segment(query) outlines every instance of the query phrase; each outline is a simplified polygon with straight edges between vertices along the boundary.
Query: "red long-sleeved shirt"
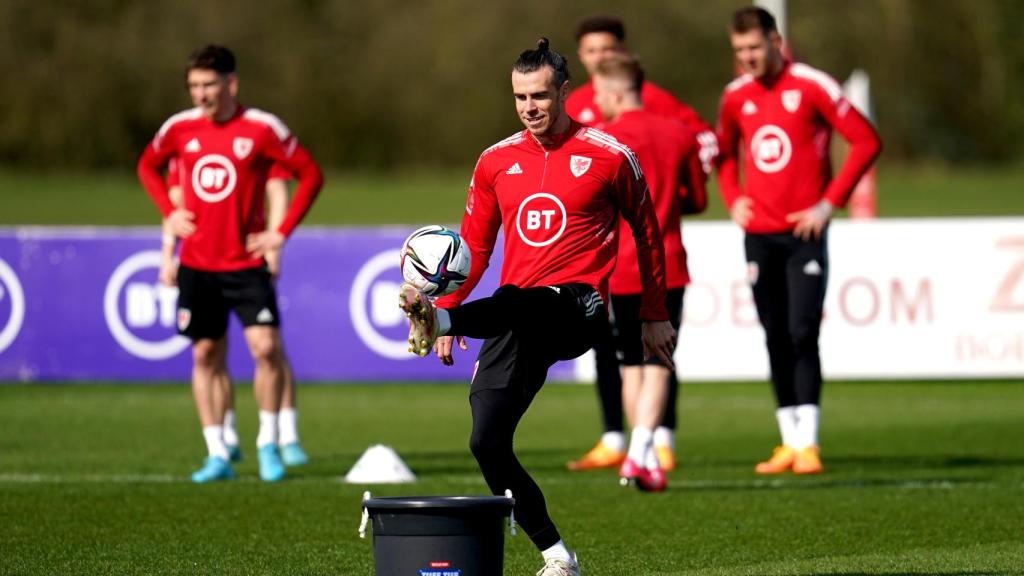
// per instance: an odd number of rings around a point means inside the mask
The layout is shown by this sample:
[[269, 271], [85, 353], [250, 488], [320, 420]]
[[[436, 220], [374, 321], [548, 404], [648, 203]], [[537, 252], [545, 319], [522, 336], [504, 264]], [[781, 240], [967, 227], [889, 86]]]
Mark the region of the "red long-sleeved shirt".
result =
[[[779, 75], [767, 82], [759, 81], [748, 75], [741, 76], [727, 86], [722, 97], [718, 127], [720, 151], [719, 182], [724, 201], [730, 207], [741, 194], [753, 199], [753, 216], [745, 230], [754, 233], [777, 233], [791, 231], [796, 224], [785, 221], [788, 214], [809, 208], [823, 198], [835, 207], [844, 206], [858, 181], [880, 152], [881, 143], [874, 128], [843, 96], [840, 85], [827, 74], [803, 64], [787, 62]], [[840, 172], [833, 179], [829, 153], [831, 134], [833, 127], [850, 143], [849, 150]], [[743, 147], [743, 167], [744, 181], [741, 188], [738, 177], [741, 142]]]
[[[650, 81], [644, 81], [641, 87], [641, 98], [643, 109], [659, 117], [672, 118], [682, 122], [690, 131], [698, 146], [700, 159], [705, 172], [709, 173], [719, 153], [716, 134], [710, 125], [701, 118], [696, 111], [676, 98], [673, 94]], [[566, 111], [575, 120], [582, 124], [604, 130], [607, 126], [598, 107], [594, 101], [595, 92], [592, 80], [571, 92], [566, 102]]]
[[[667, 288], [671, 289], [683, 287], [689, 283], [686, 251], [682, 241], [680, 225], [684, 199], [689, 196], [693, 205], [701, 209], [706, 204], [705, 175], [691, 132], [679, 122], [658, 116], [644, 109], [624, 112], [607, 126], [607, 132], [635, 152], [649, 187], [659, 227], [662, 234], [665, 252]], [[620, 233], [618, 259], [610, 280], [610, 292], [615, 295], [641, 294], [644, 282], [638, 264], [635, 244], [626, 235], [629, 226], [623, 219], [620, 223]]]
[[647, 280], [642, 295], [641, 319], [651, 321], [666, 320], [665, 299], [665, 266], [661, 237], [645, 180], [634, 153], [606, 133], [574, 123], [565, 134], [549, 147], [542, 146], [527, 130], [516, 134], [483, 151], [474, 172], [460, 234], [472, 252], [472, 266], [468, 279], [458, 291], [437, 301], [442, 308], [458, 305], [471, 293], [488, 265], [499, 228], [504, 227], [505, 237], [501, 284], [513, 284], [523, 288], [577, 282], [592, 285], [607, 299], [609, 276], [617, 254], [618, 215], [630, 223], [642, 273]]
[[269, 113], [239, 106], [235, 116], [224, 122], [215, 122], [207, 118], [196, 108], [179, 113], [167, 120], [143, 153], [137, 168], [138, 177], [165, 217], [174, 210], [162, 172], [172, 157], [177, 159], [177, 171], [184, 194], [184, 208], [195, 214], [196, 231], [183, 240], [180, 256], [183, 265], [206, 271], [234, 271], [262, 265], [263, 261], [245, 250], [245, 239], [248, 234], [262, 232], [265, 227], [264, 190], [270, 168], [276, 161], [299, 175], [299, 183], [288, 211], [278, 231], [285, 236], [290, 235], [306, 213], [321, 188], [323, 180], [320, 170], [313, 159], [278, 118]]

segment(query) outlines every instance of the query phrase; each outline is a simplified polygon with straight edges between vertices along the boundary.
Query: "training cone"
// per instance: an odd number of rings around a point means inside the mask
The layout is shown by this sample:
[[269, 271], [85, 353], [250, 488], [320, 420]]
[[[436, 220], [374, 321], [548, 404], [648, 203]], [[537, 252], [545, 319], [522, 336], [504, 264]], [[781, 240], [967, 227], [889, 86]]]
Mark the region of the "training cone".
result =
[[415, 482], [416, 477], [396, 452], [391, 447], [378, 444], [370, 447], [365, 451], [345, 477], [346, 483], [361, 484], [406, 483]]

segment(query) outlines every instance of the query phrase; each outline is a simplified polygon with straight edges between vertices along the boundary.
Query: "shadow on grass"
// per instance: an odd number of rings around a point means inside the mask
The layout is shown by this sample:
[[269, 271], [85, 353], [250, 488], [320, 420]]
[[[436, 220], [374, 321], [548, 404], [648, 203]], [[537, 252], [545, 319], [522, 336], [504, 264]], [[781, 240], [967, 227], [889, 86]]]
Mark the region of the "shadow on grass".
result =
[[890, 468], [949, 468], [958, 469], [962, 468], [993, 467], [1007, 468], [1018, 467], [1024, 468], [1024, 458], [1000, 458], [965, 456], [897, 456], [893, 457], [883, 456], [846, 456], [844, 457], [828, 458], [828, 462], [837, 466], [856, 466], [869, 467], [878, 466]]
[[[965, 456], [916, 456], [912, 455], [902, 456], [830, 456], [826, 453], [821, 457], [829, 471], [844, 471], [877, 469], [896, 470], [968, 469], [975, 468], [1024, 468], [1024, 458], [1000, 458]], [[686, 467], [710, 469], [717, 468], [752, 467], [754, 459], [740, 460], [736, 459], [722, 460], [689, 460], [684, 457], [681, 464]]]
[[[479, 470], [468, 448], [464, 451], [450, 451], [403, 453], [401, 449], [396, 448], [397, 453], [410, 468], [419, 476], [435, 476], [477, 473]], [[310, 453], [310, 465], [289, 470], [308, 472], [307, 476], [344, 475], [357, 461], [363, 452], [338, 452], [334, 453]]]
[[852, 571], [840, 571], [818, 572], [813, 573], [813, 576], [1009, 576], [1013, 574], [1020, 574], [1019, 572], [1015, 573], [1000, 571], [949, 571], [927, 572], [908, 572], [900, 570], [901, 571], [882, 571], [874, 572]]
[[[682, 479], [670, 478], [669, 491], [726, 491], [803, 490], [885, 488], [937, 490], [991, 484], [994, 478], [980, 474], [984, 468], [1024, 468], [1024, 460], [957, 456], [913, 457], [847, 456], [824, 459], [829, 473], [819, 476], [757, 476], [752, 473], [738, 478], [734, 475], [728, 478], [692, 479], [686, 471], [713, 470], [725, 468], [750, 468], [750, 461], [681, 461]], [[468, 447], [464, 450], [422, 451], [404, 453], [397, 447], [399, 454], [417, 477], [424, 480], [458, 476], [475, 476], [481, 473]], [[310, 465], [289, 469], [289, 476], [297, 479], [342, 478], [352, 467], [363, 452], [336, 452], [332, 453], [312, 453]], [[530, 449], [518, 451], [522, 463], [533, 476], [569, 475], [564, 464], [577, 454], [561, 449]], [[876, 469], [882, 475], [896, 472], [896, 476], [851, 478], [849, 473], [870, 473]], [[944, 469], [960, 471], [957, 478], [937, 476], [933, 472]], [[912, 471], [934, 474], [924, 476], [910, 475]], [[976, 470], [976, 474], [963, 476], [964, 470]]]
[[[403, 453], [400, 449], [396, 448], [399, 455], [419, 478], [474, 474], [479, 474], [479, 468], [468, 447], [463, 451], [452, 450], [446, 451], [425, 451], [419, 450], [414, 453]], [[289, 469], [289, 474], [303, 475], [311, 477], [344, 475], [356, 462], [363, 452], [338, 452], [336, 453], [310, 453], [311, 463], [307, 466]], [[520, 452], [520, 458], [527, 470], [535, 474], [566, 471], [565, 463], [569, 458], [562, 460], [561, 455], [566, 454], [564, 450], [536, 450], [532, 449]]]
[[935, 490], [951, 490], [961, 487], [991, 484], [991, 479], [982, 477], [953, 479], [945, 478], [893, 479], [828, 479], [820, 476], [811, 478], [804, 477], [782, 476], [784, 477], [763, 478], [759, 477], [742, 480], [683, 480], [679, 482], [669, 482], [668, 491], [691, 492], [742, 492], [765, 491], [793, 491], [847, 489], [864, 489], [885, 488]]

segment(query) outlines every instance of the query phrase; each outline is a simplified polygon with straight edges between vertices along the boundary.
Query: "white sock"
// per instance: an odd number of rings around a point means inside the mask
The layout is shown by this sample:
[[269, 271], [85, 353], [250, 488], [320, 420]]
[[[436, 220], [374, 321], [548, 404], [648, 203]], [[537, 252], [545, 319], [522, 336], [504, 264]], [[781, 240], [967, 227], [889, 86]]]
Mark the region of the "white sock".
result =
[[278, 419], [278, 413], [274, 412], [259, 410], [259, 421], [260, 425], [256, 443], [258, 449], [269, 444], [276, 444], [278, 433], [277, 427]]
[[438, 336], [442, 336], [447, 334], [451, 327], [450, 315], [446, 309], [440, 309], [436, 309], [436, 318], [438, 325]]
[[623, 432], [619, 431], [604, 432], [600, 441], [608, 448], [618, 452], [622, 452], [626, 449], [625, 440], [625, 436]]
[[806, 404], [795, 407], [798, 435], [798, 444], [794, 445], [795, 448], [799, 449], [818, 445], [818, 431], [820, 414], [820, 410], [818, 406], [813, 404]]
[[545, 562], [552, 559], [560, 559], [568, 562], [572, 559], [565, 545], [563, 540], [560, 539], [556, 544], [541, 552]]
[[209, 456], [216, 456], [228, 461], [229, 455], [222, 437], [224, 427], [215, 425], [203, 427], [202, 431], [207, 447]]
[[799, 440], [797, 425], [796, 406], [787, 406], [776, 409], [776, 416], [782, 440], [783, 445], [796, 448]]
[[236, 417], [233, 408], [225, 411], [223, 427], [223, 441], [226, 445], [237, 446], [240, 441], [237, 433], [236, 424]]
[[657, 457], [657, 454], [654, 448], [654, 444], [653, 443], [649, 445], [642, 462], [638, 462], [644, 468], [650, 470], [656, 469], [662, 467]]
[[630, 444], [627, 456], [639, 465], [644, 465], [647, 453], [652, 446], [653, 432], [651, 429], [642, 427], [634, 427], [631, 433]]
[[278, 445], [283, 446], [299, 442], [297, 427], [297, 410], [294, 408], [282, 408], [278, 414]]
[[659, 426], [655, 429], [653, 441], [655, 446], [666, 446], [672, 449], [675, 449], [674, 436], [674, 431], [671, 429], [664, 426]]

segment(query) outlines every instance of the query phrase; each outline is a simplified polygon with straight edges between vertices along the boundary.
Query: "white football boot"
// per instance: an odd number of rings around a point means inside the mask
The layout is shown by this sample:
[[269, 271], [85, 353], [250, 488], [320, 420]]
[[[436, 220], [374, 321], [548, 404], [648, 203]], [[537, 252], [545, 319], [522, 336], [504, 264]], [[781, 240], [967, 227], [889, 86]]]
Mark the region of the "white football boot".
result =
[[410, 352], [425, 357], [431, 350], [438, 336], [438, 324], [435, 307], [428, 297], [409, 283], [403, 283], [400, 289], [399, 300], [399, 305], [405, 312], [410, 324], [409, 335]]
[[542, 569], [537, 572], [536, 576], [580, 576], [581, 572], [576, 556], [575, 552], [571, 552], [571, 557], [569, 561], [558, 559], [551, 559], [547, 561]]

